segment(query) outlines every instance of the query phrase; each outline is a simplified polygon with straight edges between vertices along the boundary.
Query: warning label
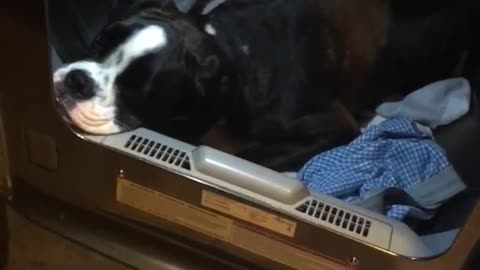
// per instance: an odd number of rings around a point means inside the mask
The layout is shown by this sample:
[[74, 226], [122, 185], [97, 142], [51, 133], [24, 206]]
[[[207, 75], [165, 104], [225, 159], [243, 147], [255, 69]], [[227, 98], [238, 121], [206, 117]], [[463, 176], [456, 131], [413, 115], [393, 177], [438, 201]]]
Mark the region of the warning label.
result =
[[[303, 270], [347, 270], [346, 265], [302, 249], [292, 244], [262, 233], [245, 225], [238, 223], [231, 219], [200, 208], [122, 178], [117, 178], [116, 201], [169, 221], [231, 244], [235, 246], [292, 268]], [[202, 198], [202, 204], [214, 209], [224, 207], [222, 212], [250, 222], [277, 232], [293, 236], [296, 227], [296, 223], [275, 216], [266, 212], [245, 205], [209, 192], [204, 192]]]
[[223, 217], [186, 203], [153, 190], [134, 183], [120, 177], [117, 182], [117, 201], [172, 222], [182, 225], [189, 228], [216, 238], [226, 240], [231, 233], [232, 220]]
[[290, 237], [294, 236], [296, 229], [296, 222], [291, 221], [281, 217], [256, 208], [244, 204], [208, 191], [203, 191], [202, 196], [202, 205], [204, 206], [218, 211], [232, 216], [267, 229]]

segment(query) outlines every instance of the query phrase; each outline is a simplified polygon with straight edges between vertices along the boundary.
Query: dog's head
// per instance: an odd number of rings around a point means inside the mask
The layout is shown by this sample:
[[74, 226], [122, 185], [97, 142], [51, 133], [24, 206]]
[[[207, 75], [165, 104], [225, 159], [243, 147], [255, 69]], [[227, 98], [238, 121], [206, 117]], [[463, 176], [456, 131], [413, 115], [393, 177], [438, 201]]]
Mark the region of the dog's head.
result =
[[134, 12], [129, 16], [113, 22], [102, 31], [94, 42], [91, 53], [87, 59], [65, 65], [55, 71], [53, 78], [56, 98], [67, 121], [75, 127], [85, 132], [93, 134], [110, 134], [127, 131], [143, 125], [159, 127], [171, 121], [185, 116], [189, 106], [203, 98], [216, 76], [220, 63], [207, 34], [182, 15], [155, 8], [148, 8]]

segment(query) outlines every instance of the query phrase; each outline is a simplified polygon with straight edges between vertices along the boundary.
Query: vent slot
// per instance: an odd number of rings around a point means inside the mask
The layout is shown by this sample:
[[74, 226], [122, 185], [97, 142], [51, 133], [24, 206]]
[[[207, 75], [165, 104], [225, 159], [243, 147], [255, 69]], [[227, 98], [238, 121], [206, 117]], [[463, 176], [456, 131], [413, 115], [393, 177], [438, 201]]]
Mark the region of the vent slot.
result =
[[359, 235], [364, 237], [368, 237], [370, 232], [371, 225], [372, 225], [371, 221], [350, 212], [343, 210], [337, 208], [328, 204], [313, 199], [308, 201], [296, 208], [296, 210], [309, 216], [313, 217], [322, 221], [333, 225], [342, 229]]
[[127, 141], [123, 147], [127, 149], [141, 155], [178, 167], [188, 170], [192, 170], [191, 169], [190, 157], [185, 152], [149, 139], [141, 136], [132, 135]]

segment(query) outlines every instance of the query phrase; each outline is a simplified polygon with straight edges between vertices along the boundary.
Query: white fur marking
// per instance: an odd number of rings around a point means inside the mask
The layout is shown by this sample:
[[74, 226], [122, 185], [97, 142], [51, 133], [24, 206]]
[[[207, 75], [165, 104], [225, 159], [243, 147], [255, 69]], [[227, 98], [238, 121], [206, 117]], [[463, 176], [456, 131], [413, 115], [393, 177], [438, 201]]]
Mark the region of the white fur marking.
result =
[[[103, 65], [105, 65], [114, 69], [115, 76], [116, 75], [120, 74], [123, 70], [127, 68], [130, 62], [137, 58], [141, 57], [152, 51], [157, 50], [163, 47], [167, 44], [167, 40], [166, 35], [164, 29], [158, 26], [149, 26], [134, 34], [127, 42], [118, 47], [116, 51], [110, 55]], [[116, 63], [117, 59], [121, 53], [123, 55], [123, 59], [120, 63]]]
[[[110, 134], [120, 132], [121, 128], [114, 122], [116, 113], [115, 101], [116, 91], [114, 83], [116, 79], [129, 65], [134, 60], [156, 50], [163, 48], [167, 43], [167, 37], [164, 29], [158, 26], [148, 26], [143, 29], [136, 32], [124, 43], [119, 46], [103, 63], [99, 63], [91, 61], [82, 61], [73, 63], [57, 70], [54, 74], [53, 78], [55, 84], [62, 83], [66, 75], [72, 70], [78, 69], [86, 71], [95, 82], [98, 87], [95, 91], [96, 96], [89, 100], [78, 102], [70, 108], [66, 108], [73, 123], [85, 131], [94, 134]], [[108, 75], [109, 80], [105, 80]]]
[[250, 53], [250, 47], [247, 45], [242, 45], [241, 48], [242, 52], [247, 55], [251, 54]]
[[216, 31], [214, 27], [210, 24], [206, 24], [205, 27], [205, 29], [204, 29], [206, 33], [207, 33], [214, 36], [216, 35]]

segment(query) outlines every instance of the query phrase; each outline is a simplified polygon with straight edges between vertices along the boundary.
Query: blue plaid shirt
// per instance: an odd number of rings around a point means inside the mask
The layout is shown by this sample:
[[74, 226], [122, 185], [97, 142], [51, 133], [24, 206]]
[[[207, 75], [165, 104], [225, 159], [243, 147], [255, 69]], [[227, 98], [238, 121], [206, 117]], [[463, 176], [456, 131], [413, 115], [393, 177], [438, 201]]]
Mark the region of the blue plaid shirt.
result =
[[[354, 204], [360, 203], [367, 198], [369, 192], [389, 188], [408, 189], [440, 172], [450, 166], [444, 151], [431, 137], [420, 131], [415, 123], [405, 118], [395, 118], [386, 120], [378, 125], [369, 128], [350, 144], [323, 153], [310, 160], [299, 172], [298, 177], [309, 190], [333, 196]], [[413, 210], [419, 210], [407, 205], [392, 204], [394, 205], [384, 205], [384, 214], [395, 219], [402, 220]]]

